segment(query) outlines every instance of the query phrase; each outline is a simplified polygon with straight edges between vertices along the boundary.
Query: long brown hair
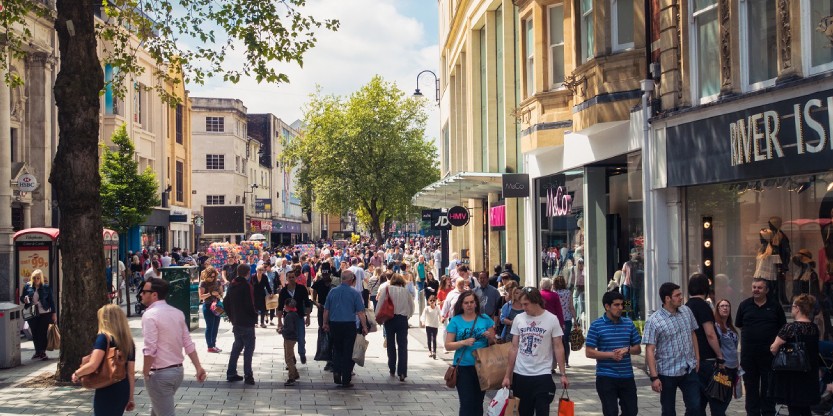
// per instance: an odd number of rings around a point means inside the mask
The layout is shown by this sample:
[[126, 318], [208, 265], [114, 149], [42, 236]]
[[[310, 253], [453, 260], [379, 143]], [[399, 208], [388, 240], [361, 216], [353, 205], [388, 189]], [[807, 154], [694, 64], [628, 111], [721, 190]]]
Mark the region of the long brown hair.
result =
[[[732, 307], [731, 302], [724, 298], [715, 303], [714, 310], [715, 325], [720, 327], [721, 331], [726, 332], [727, 328], [737, 333], [737, 329], [733, 326], [731, 306]], [[730, 312], [724, 323], [722, 318], [719, 313], [719, 307], [722, 302], [726, 302], [729, 306]]]

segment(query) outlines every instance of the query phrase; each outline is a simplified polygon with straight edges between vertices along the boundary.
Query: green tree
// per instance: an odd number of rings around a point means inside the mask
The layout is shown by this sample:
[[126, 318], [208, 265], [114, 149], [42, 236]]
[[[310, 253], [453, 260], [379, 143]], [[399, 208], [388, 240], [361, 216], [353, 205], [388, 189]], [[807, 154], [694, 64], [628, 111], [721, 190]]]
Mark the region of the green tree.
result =
[[[120, 69], [112, 85], [117, 94], [123, 94], [132, 77], [143, 72], [137, 47], [147, 52], [155, 64], [153, 88], [170, 104], [178, 99], [163, 90], [167, 82], [200, 83], [212, 76], [220, 76], [230, 82], [237, 82], [243, 76], [253, 76], [258, 82], [288, 82], [288, 77], [271, 64], [275, 62], [303, 64], [303, 54], [316, 44], [315, 32], [319, 29], [337, 30], [338, 22], [334, 20], [319, 20], [302, 12], [306, 0], [115, 0], [99, 1], [57, 0], [53, 9], [49, 0], [3, 0], [0, 15], [5, 50], [0, 50], [0, 62], [7, 83], [14, 84], [22, 81], [8, 76], [10, 58], [26, 55], [31, 32], [27, 25], [27, 16], [35, 15], [53, 18], [61, 57], [53, 91], [58, 111], [59, 141], [50, 179], [61, 215], [60, 223], [63, 279], [61, 299], [63, 331], [71, 335], [62, 344], [56, 377], [67, 382], [87, 351], [96, 331], [96, 310], [107, 302], [105, 286], [93, 270], [104, 270], [102, 219], [98, 149], [99, 138], [100, 96], [104, 86], [103, 64], [108, 63]], [[242, 51], [245, 58], [238, 64], [225, 61], [232, 50]], [[166, 73], [168, 68], [181, 68], [181, 72]], [[105, 56], [99, 58], [99, 45]]]
[[437, 151], [433, 143], [424, 138], [427, 115], [422, 104], [418, 100], [408, 97], [395, 85], [375, 76], [369, 83], [347, 98], [318, 93], [312, 96], [305, 110], [303, 135], [285, 144], [284, 160], [299, 167], [297, 183], [303, 206], [307, 209], [314, 207], [326, 213], [339, 214], [349, 211], [356, 212], [360, 221], [379, 242], [387, 234], [392, 219], [405, 219], [412, 195], [439, 178]]

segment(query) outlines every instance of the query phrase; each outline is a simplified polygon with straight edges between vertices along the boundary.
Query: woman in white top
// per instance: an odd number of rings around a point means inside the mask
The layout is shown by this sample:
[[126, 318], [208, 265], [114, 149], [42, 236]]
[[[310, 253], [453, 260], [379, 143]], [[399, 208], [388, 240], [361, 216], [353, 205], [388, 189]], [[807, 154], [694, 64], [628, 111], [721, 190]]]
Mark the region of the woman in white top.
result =
[[388, 364], [391, 377], [398, 375], [400, 381], [404, 382], [407, 375], [407, 349], [408, 319], [414, 312], [414, 297], [405, 289], [406, 282], [401, 274], [393, 274], [390, 280], [380, 286], [377, 297], [377, 305], [376, 310], [377, 316], [389, 295], [394, 305], [394, 316], [384, 323], [386, 335], [388, 339], [387, 346]]

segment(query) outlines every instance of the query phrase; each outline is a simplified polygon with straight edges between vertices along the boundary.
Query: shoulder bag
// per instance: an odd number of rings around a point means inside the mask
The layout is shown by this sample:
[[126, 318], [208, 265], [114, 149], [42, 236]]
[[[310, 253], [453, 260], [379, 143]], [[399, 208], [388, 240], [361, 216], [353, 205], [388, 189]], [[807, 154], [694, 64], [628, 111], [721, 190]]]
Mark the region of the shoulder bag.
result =
[[217, 299], [211, 304], [210, 309], [214, 315], [219, 317], [223, 315], [225, 312], [224, 305], [222, 301], [222, 300]]
[[387, 321], [393, 318], [395, 311], [395, 307], [389, 293], [389, 286], [387, 286], [385, 294], [386, 294], [385, 299], [379, 311], [376, 315], [376, 322], [379, 324], [383, 324]]
[[[98, 389], [110, 386], [125, 379], [126, 377], [126, 366], [127, 360], [123, 353], [116, 347], [110, 345], [110, 338], [107, 336], [107, 348], [101, 363], [94, 372], [80, 377], [82, 386], [89, 389]], [[82, 358], [81, 366], [89, 362], [91, 358], [91, 354]]]
[[772, 361], [772, 370], [778, 372], [809, 372], [810, 366], [804, 341], [800, 341], [800, 335], [796, 335], [796, 341], [786, 343], [781, 346]]
[[570, 339], [570, 349], [573, 351], [579, 351], [583, 346], [585, 342], [585, 338], [582, 331], [581, 324], [578, 319], [576, 325], [572, 329], [569, 335]]
[[23, 307], [22, 314], [24, 321], [29, 322], [33, 320], [39, 316], [39, 312], [37, 308], [34, 303], [29, 303]]
[[[457, 370], [459, 365], [459, 361], [461, 360], [463, 355], [462, 350], [459, 358], [456, 363], [451, 365], [447, 370], [444, 376], [445, 383], [448, 388], [452, 388], [456, 387], [457, 379]], [[473, 333], [478, 317], [477, 315], [472, 324], [471, 332]], [[469, 347], [467, 346], [462, 349], [464, 350]]]

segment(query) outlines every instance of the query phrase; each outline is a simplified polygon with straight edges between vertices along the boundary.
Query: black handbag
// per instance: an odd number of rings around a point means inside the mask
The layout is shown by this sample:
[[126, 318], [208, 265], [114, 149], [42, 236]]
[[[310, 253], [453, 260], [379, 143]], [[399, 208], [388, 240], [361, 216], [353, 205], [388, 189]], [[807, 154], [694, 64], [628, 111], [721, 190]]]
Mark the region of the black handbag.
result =
[[22, 312], [22, 316], [25, 322], [29, 322], [33, 320], [39, 316], [38, 310], [34, 303], [29, 303], [24, 306]]
[[730, 401], [733, 393], [733, 381], [730, 377], [728, 372], [724, 369], [716, 368], [712, 376], [706, 389], [706, 395], [710, 398], [718, 400], [725, 403]]
[[810, 365], [804, 341], [797, 340], [793, 342], [788, 342], [781, 346], [772, 361], [772, 370], [779, 372], [810, 372]]

